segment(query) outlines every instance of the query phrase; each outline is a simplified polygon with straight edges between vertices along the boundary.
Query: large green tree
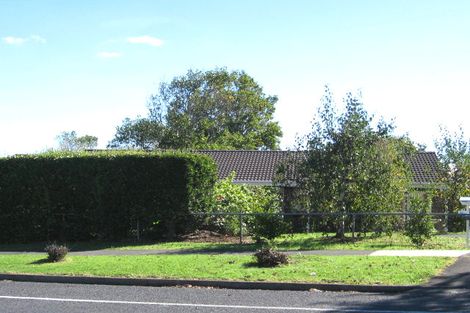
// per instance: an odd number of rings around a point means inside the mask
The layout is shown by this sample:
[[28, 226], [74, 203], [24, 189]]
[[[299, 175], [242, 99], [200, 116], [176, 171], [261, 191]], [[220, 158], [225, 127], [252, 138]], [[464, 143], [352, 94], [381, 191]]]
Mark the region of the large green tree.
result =
[[148, 106], [150, 111], [147, 117], [133, 120], [127, 119], [117, 129], [115, 137], [110, 143], [109, 147], [116, 147], [152, 149], [157, 148], [188, 149], [277, 149], [282, 132], [279, 125], [273, 119], [277, 97], [264, 94], [262, 87], [251, 77], [242, 71], [227, 71], [225, 68], [207, 71], [188, 71], [186, 75], [174, 78], [171, 82], [161, 84], [158, 92], [150, 97]]
[[[372, 119], [364, 108], [360, 96], [355, 96], [349, 93], [344, 100], [344, 113], [337, 113], [334, 106], [332, 95], [328, 87], [322, 100], [323, 105], [313, 123], [312, 131], [307, 137], [305, 143], [306, 158], [302, 164], [296, 166], [296, 181], [299, 193], [298, 198], [307, 200], [303, 205], [307, 205], [311, 211], [347, 213], [370, 211], [397, 211], [400, 207], [406, 191], [410, 183], [410, 172], [405, 159], [406, 154], [416, 150], [407, 138], [397, 138], [392, 136], [393, 126], [383, 121], [374, 126]], [[338, 237], [344, 238], [346, 216], [339, 215], [335, 220]]]
[[97, 147], [98, 143], [98, 138], [94, 136], [88, 135], [78, 136], [75, 130], [70, 132], [64, 131], [56, 137], [59, 146], [59, 150], [66, 151], [79, 151], [89, 149], [93, 149]]
[[[442, 169], [441, 183], [443, 188], [437, 189], [439, 198], [443, 201], [445, 212], [454, 213], [461, 208], [459, 198], [463, 196], [470, 196], [470, 138], [466, 137], [462, 128], [452, 134], [448, 129], [441, 127], [440, 132], [440, 138], [435, 141], [435, 145], [437, 149], [437, 153], [441, 163]], [[463, 226], [461, 222], [451, 221], [448, 226], [450, 231], [457, 230]]]

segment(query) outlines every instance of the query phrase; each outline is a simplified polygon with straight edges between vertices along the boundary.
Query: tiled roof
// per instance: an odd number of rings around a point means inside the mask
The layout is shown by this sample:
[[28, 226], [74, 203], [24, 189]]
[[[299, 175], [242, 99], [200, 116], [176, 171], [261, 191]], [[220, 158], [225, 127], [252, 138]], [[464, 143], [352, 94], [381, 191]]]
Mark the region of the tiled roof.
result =
[[292, 157], [298, 157], [300, 152], [284, 151], [269, 151], [247, 150], [236, 150], [232, 151], [228, 150], [206, 150], [197, 152], [211, 156], [215, 161], [218, 167], [218, 173], [219, 179], [225, 178], [232, 172], [236, 172], [235, 182], [246, 183], [250, 183], [271, 184], [275, 177], [278, 166], [284, 161], [285, 161]]
[[436, 154], [433, 152], [419, 152], [414, 155], [408, 159], [409, 163], [410, 163], [413, 176], [413, 183], [417, 185], [423, 185], [427, 184], [436, 183], [439, 177], [439, 161]]
[[[218, 173], [219, 179], [225, 178], [232, 172], [236, 172], [235, 182], [241, 183], [264, 184], [271, 184], [275, 176], [279, 165], [284, 161], [294, 158], [299, 160], [303, 157], [303, 152], [293, 151], [269, 151], [247, 150], [204, 150], [196, 152], [211, 156], [215, 161], [218, 167]], [[413, 174], [413, 181], [415, 185], [425, 185], [436, 181], [438, 174], [438, 160], [435, 152], [419, 152], [409, 159]]]

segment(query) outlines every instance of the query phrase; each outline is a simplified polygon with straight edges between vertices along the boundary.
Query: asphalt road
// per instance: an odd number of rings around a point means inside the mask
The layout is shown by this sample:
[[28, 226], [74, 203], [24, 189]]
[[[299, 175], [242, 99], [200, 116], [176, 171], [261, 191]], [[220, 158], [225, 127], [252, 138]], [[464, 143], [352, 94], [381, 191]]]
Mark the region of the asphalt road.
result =
[[433, 288], [397, 294], [382, 294], [339, 292], [328, 292], [312, 291], [306, 292], [216, 289], [198, 288], [168, 288], [63, 284], [47, 283], [33, 283], [0, 281], [0, 312], [17, 313], [21, 312], [36, 313], [65, 312], [69, 313], [82, 312], [100, 313], [143, 312], [196, 312], [200, 313], [217, 312], [239, 313], [254, 312], [361, 312], [370, 313], [421, 312], [470, 312], [470, 289], [463, 288], [455, 289], [445, 289]]

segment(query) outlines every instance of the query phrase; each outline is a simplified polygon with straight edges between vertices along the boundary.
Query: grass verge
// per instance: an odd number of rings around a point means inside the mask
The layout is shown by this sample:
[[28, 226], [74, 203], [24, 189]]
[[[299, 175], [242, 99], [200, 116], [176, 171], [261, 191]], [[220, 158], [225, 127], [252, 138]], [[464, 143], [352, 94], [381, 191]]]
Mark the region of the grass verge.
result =
[[[394, 233], [390, 236], [385, 235], [377, 236], [369, 233], [364, 236], [353, 239], [348, 236], [344, 242], [332, 237], [334, 234], [312, 233], [310, 234], [301, 234], [283, 235], [274, 239], [274, 243], [277, 248], [281, 250], [360, 250], [401, 249], [417, 249], [410, 241], [407, 237], [400, 233]], [[247, 244], [219, 243], [168, 242], [160, 243], [100, 242], [81, 242], [68, 244], [72, 251], [97, 250], [105, 249], [122, 250], [168, 250], [213, 251], [254, 251], [262, 247], [261, 245], [252, 243]], [[442, 235], [434, 234], [431, 239], [427, 241], [421, 249], [454, 250], [466, 249], [465, 244], [465, 239], [463, 234], [456, 234]], [[35, 243], [31, 244], [0, 244], [0, 251], [35, 251], [42, 252], [46, 243]]]
[[36, 255], [0, 255], [0, 273], [18, 273], [87, 276], [124, 277], [145, 277], [183, 279], [235, 280], [246, 281], [306, 282], [329, 283], [400, 285], [410, 285], [423, 283], [452, 263], [455, 259], [449, 258], [421, 257], [420, 258], [406, 257], [328, 256], [292, 256], [292, 264], [275, 268], [259, 268], [255, 266], [253, 257], [236, 255], [175, 255], [131, 256], [68, 256], [64, 262], [54, 263], [44, 263], [44, 257]]
[[[348, 236], [344, 242], [333, 237], [333, 234], [315, 233], [309, 234], [293, 234], [283, 235], [275, 238], [273, 242], [276, 247], [281, 250], [372, 250], [391, 249], [395, 250], [410, 249], [419, 249], [409, 241], [409, 238], [400, 233], [394, 233], [390, 236], [384, 235], [379, 236], [369, 233], [365, 236], [353, 239]], [[134, 244], [111, 247], [111, 249], [122, 250], [131, 250], [135, 249], [144, 250], [175, 250], [179, 249], [199, 251], [205, 250], [236, 251], [254, 251], [262, 247], [261, 245], [252, 243], [248, 244], [216, 243], [166, 242], [168, 243], [163, 243], [136, 245]], [[442, 235], [434, 234], [420, 249], [455, 250], [466, 249], [465, 244], [465, 239], [463, 236], [447, 235]]]

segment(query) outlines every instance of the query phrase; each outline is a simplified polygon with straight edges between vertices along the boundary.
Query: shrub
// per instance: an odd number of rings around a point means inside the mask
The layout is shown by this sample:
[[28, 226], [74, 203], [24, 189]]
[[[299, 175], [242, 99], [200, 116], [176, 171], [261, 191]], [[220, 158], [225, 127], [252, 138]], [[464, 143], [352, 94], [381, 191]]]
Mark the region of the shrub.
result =
[[257, 251], [254, 255], [255, 256], [257, 265], [261, 267], [273, 267], [278, 266], [282, 264], [287, 264], [289, 263], [289, 259], [287, 255], [287, 254], [281, 252], [275, 251], [271, 248], [261, 248], [263, 249]]
[[44, 250], [48, 255], [48, 261], [51, 262], [59, 262], [63, 260], [69, 252], [69, 248], [67, 246], [63, 245], [59, 245], [55, 243], [54, 243], [47, 245]]
[[[208, 211], [208, 213], [215, 212], [227, 213], [242, 212], [246, 213], [248, 212], [252, 212], [254, 202], [253, 194], [248, 186], [235, 184], [233, 182], [236, 173], [231, 173], [228, 177], [216, 183], [214, 187], [214, 207]], [[239, 234], [239, 215], [226, 215], [210, 216], [209, 214], [207, 222], [209, 227], [226, 234], [235, 235]]]
[[282, 201], [277, 190], [272, 187], [253, 187], [254, 201], [253, 213], [269, 213], [265, 215], [255, 215], [249, 220], [248, 225], [249, 231], [257, 241], [261, 241], [263, 239], [271, 240], [283, 234], [288, 233], [291, 229], [291, 224], [285, 221], [284, 217], [280, 214]]
[[[213, 212], [228, 212], [233, 213], [237, 212], [248, 213], [277, 213], [281, 212], [281, 205], [282, 201], [275, 187], [246, 186], [232, 183], [235, 177], [235, 173], [231, 173], [227, 178], [216, 183], [214, 190], [214, 204]], [[243, 217], [243, 221], [242, 228], [246, 228], [249, 233], [259, 240], [264, 237], [269, 240], [289, 231], [289, 224], [285, 222], [282, 216], [278, 214], [270, 214], [268, 215], [248, 215]], [[217, 216], [209, 216], [208, 223], [210, 227], [222, 232], [233, 235], [239, 234], [240, 224], [238, 215], [221, 215]]]
[[418, 247], [422, 247], [426, 240], [430, 239], [432, 234], [434, 230], [434, 226], [432, 222], [431, 216], [426, 214], [430, 210], [431, 206], [431, 201], [430, 197], [424, 197], [421, 195], [414, 193], [410, 197], [410, 208], [409, 212], [413, 214], [408, 217], [408, 218], [405, 224], [405, 234], [411, 241], [414, 245]]
[[211, 205], [213, 186], [216, 180], [216, 165], [208, 156], [174, 152], [112, 151], [72, 153], [68, 152], [18, 156], [0, 159], [0, 242], [27, 242], [53, 240], [65, 241], [110, 240], [127, 240], [138, 228], [143, 238], [152, 239], [170, 237], [193, 230], [197, 221], [190, 213], [199, 212]]

